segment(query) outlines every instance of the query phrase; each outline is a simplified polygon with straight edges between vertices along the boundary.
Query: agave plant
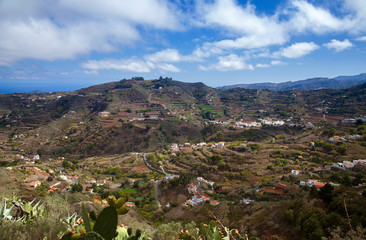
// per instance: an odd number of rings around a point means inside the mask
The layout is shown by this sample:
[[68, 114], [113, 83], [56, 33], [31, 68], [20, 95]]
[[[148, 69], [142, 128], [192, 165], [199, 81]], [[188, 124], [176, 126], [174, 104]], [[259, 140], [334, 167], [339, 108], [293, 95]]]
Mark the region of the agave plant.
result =
[[0, 218], [6, 219], [8, 220], [12, 220], [13, 218], [11, 214], [11, 211], [13, 207], [12, 205], [9, 209], [7, 206], [7, 202], [4, 198], [0, 204]]
[[80, 223], [81, 219], [83, 218], [77, 215], [79, 214], [75, 213], [71, 215], [68, 214], [68, 216], [63, 222], [67, 225], [69, 229], [73, 229], [76, 227], [74, 226], [80, 225]]
[[35, 201], [35, 199], [30, 202], [26, 202], [23, 207], [25, 211], [27, 213], [23, 219], [22, 221], [26, 223], [34, 220], [34, 218], [44, 216], [46, 212], [45, 212], [44, 208], [44, 204], [41, 204], [41, 201], [39, 201], [33, 206], [32, 206]]

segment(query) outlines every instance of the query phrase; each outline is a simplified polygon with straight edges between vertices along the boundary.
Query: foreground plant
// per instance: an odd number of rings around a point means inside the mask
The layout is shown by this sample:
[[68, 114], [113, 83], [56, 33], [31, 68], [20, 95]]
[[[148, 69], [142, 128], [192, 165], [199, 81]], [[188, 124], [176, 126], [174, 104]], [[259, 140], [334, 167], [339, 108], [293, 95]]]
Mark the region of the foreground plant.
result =
[[107, 200], [109, 206], [104, 208], [97, 217], [94, 213], [88, 214], [86, 209], [83, 204], [82, 211], [82, 219], [78, 220], [83, 222], [80, 224], [76, 225], [76, 227], [69, 229], [69, 231], [63, 235], [62, 240], [75, 240], [79, 239], [94, 240], [103, 240], [124, 239], [128, 239], [123, 237], [118, 238], [119, 234], [127, 236], [123, 230], [118, 231], [117, 227], [118, 223], [118, 215], [125, 215], [128, 211], [125, 205], [126, 199], [119, 198], [118, 200], [113, 196], [109, 196]]
[[32, 204], [35, 202], [35, 199], [29, 202], [24, 202], [24, 203], [18, 198], [14, 196], [10, 199], [12, 206], [8, 208], [9, 203], [8, 202], [5, 198], [1, 200], [0, 207], [0, 217], [7, 220], [17, 221], [21, 221], [24, 223], [29, 223], [33, 221], [38, 217], [41, 217], [46, 215], [46, 213], [44, 209], [44, 205], [39, 200], [36, 204]]
[[244, 237], [240, 235], [239, 231], [235, 229], [230, 229], [222, 225], [221, 224], [221, 228], [216, 224], [219, 222], [211, 221], [210, 222], [207, 226], [207, 224], [202, 224], [201, 222], [201, 228], [196, 229], [197, 233], [193, 235], [198, 235], [198, 237], [193, 237], [192, 235], [194, 234], [182, 230], [181, 231], [179, 235], [179, 239], [186, 240], [229, 240], [233, 239], [238, 240], [248, 240], [248, 236], [246, 234]]

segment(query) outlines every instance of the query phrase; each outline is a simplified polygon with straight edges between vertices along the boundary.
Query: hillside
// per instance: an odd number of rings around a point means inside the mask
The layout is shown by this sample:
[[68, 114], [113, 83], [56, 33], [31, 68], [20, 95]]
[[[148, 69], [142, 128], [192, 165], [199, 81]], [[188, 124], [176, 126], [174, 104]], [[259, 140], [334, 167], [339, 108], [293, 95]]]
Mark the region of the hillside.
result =
[[353, 86], [361, 84], [366, 81], [366, 73], [365, 73], [354, 76], [341, 76], [333, 78], [313, 78], [304, 80], [283, 82], [281, 83], [271, 83], [267, 82], [265, 83], [243, 84], [239, 84], [219, 87], [218, 89], [224, 90], [225, 89], [239, 88], [254, 89], [266, 89], [276, 91], [281, 91], [297, 89], [300, 90], [308, 90], [331, 89], [344, 89], [349, 88]]
[[324, 120], [335, 122], [347, 117], [356, 117], [366, 113], [364, 102], [366, 94], [362, 85], [345, 90], [322, 90], [314, 91], [304, 90], [278, 91], [241, 89], [219, 90], [211, 88], [201, 83], [183, 83], [166, 78], [164, 79], [140, 81], [136, 80], [125, 80], [89, 87], [75, 92], [63, 93], [38, 93], [1, 95], [0, 108], [1, 114], [0, 123], [6, 133], [10, 136], [27, 133], [31, 136], [26, 141], [32, 142], [32, 146], [38, 145], [38, 148], [26, 147], [23, 150], [35, 153], [39, 151], [49, 155], [57, 155], [72, 152], [80, 155], [113, 154], [133, 151], [154, 150], [174, 142], [182, 142], [202, 139], [208, 134], [204, 127], [208, 122], [226, 122], [230, 125], [235, 125], [235, 121], [255, 121], [260, 118], [268, 117], [285, 120], [296, 124], [310, 122], [314, 124]]
[[[175, 240], [182, 228], [195, 229], [203, 223], [218, 219], [222, 225], [239, 231], [243, 236], [246, 232], [253, 239], [319, 239], [338, 234], [337, 226], [345, 233], [359, 234], [349, 230], [348, 217], [343, 208], [346, 200], [352, 228], [361, 227], [361, 234], [365, 227], [366, 166], [363, 160], [366, 155], [366, 83], [346, 89], [296, 90], [277, 91], [239, 88], [220, 90], [209, 87], [201, 83], [184, 83], [168, 78], [149, 80], [134, 78], [90, 87], [71, 92], [14, 94], [0, 95], [0, 174], [5, 177], [0, 179], [1, 198], [20, 198], [24, 202], [37, 198], [46, 204], [47, 221], [40, 216], [35, 218], [35, 224], [48, 225], [58, 221], [57, 230], [65, 232], [68, 226], [63, 224], [68, 212], [54, 211], [56, 202], [66, 209], [80, 214], [81, 204], [86, 204], [89, 211], [100, 212], [108, 195], [129, 198], [129, 213], [118, 219], [118, 223], [126, 224], [134, 229], [142, 229], [146, 235], [155, 239], [167, 239], [173, 236]], [[45, 234], [54, 240], [59, 232], [51, 231], [52, 227], [37, 229], [36, 225], [19, 225], [3, 224], [0, 217], [0, 231], [7, 232], [6, 239], [19, 239], [19, 232], [12, 229], [17, 227], [23, 229], [29, 239], [43, 239]]]

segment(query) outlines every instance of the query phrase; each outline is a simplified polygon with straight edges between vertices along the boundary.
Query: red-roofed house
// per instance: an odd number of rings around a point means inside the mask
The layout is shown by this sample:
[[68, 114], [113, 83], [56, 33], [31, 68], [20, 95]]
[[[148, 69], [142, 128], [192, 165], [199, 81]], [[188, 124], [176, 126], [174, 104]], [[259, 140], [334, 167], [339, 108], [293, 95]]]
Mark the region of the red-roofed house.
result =
[[275, 187], [277, 189], [284, 189], [282, 190], [286, 189], [286, 185], [282, 183], [278, 183]]
[[314, 187], [319, 188], [321, 188], [325, 186], [325, 183], [317, 182], [315, 182], [314, 185]]
[[215, 200], [211, 200], [210, 203], [210, 205], [215, 206], [219, 205], [220, 203], [219, 202]]
[[202, 194], [201, 197], [204, 201], [209, 200], [210, 200], [210, 197], [204, 194]]
[[126, 202], [125, 205], [127, 207], [135, 207], [135, 203], [133, 202]]

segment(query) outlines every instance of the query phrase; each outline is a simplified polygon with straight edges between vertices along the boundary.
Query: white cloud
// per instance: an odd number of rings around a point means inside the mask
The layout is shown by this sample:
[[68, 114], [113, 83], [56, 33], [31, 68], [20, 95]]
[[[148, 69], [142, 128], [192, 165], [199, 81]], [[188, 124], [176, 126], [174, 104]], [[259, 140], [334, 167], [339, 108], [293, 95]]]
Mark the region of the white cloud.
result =
[[339, 52], [352, 47], [354, 45], [347, 39], [346, 39], [343, 41], [339, 41], [335, 39], [333, 39], [328, 43], [323, 45], [325, 46], [329, 49], [335, 49], [337, 53], [338, 52]]
[[85, 0], [74, 1], [68, 0], [35, 0], [31, 1], [13, 0], [0, 0], [0, 65], [10, 65], [19, 60], [27, 58], [46, 60], [70, 59], [96, 51], [101, 52], [115, 51], [128, 44], [141, 39], [137, 26], [143, 26], [147, 29], [161, 29], [176, 30], [183, 29], [178, 19], [182, 16], [167, 0], [146, 0], [126, 1], [112, 0], [108, 1], [96, 0], [92, 2]]
[[[288, 0], [288, 4], [279, 9], [272, 15], [257, 12], [254, 5], [249, 1], [244, 6], [237, 0], [202, 0], [198, 2], [196, 12], [197, 26], [215, 29], [220, 28], [223, 39], [217, 41], [207, 42], [196, 48], [193, 54], [202, 58], [208, 58], [213, 56], [233, 54], [236, 50], [245, 49], [254, 49], [259, 50], [269, 46], [282, 45], [290, 41], [291, 36], [308, 35], [314, 33], [318, 35], [329, 33], [349, 33], [354, 34], [362, 31], [366, 31], [366, 0], [342, 0], [343, 6], [349, 6], [339, 14], [337, 14], [324, 6], [307, 0]], [[284, 57], [295, 58], [305, 55], [318, 48], [315, 44], [307, 44], [306, 43], [296, 45], [291, 48], [281, 50]], [[259, 55], [253, 55], [253, 57], [260, 57]], [[264, 55], [262, 57], [269, 57]]]
[[235, 39], [228, 39], [206, 44], [205, 50], [218, 50], [214, 48], [225, 49], [238, 49], [245, 48], [249, 49], [272, 45], [283, 44], [289, 39], [284, 29], [274, 16], [270, 17], [263, 15], [258, 15], [255, 11], [255, 6], [249, 3], [244, 7], [240, 6], [235, 0], [217, 0], [213, 3], [207, 3], [200, 1], [197, 8], [197, 15], [200, 20], [202, 25], [208, 27], [220, 27], [232, 34], [239, 36]]
[[301, 43], [296, 43], [286, 48], [282, 48], [278, 51], [273, 53], [272, 56], [275, 58], [285, 57], [288, 58], [299, 58], [305, 55], [309, 54], [313, 51], [319, 48], [319, 46], [312, 42], [309, 43], [305, 42], [299, 42]]
[[130, 59], [112, 59], [94, 60], [90, 60], [83, 63], [81, 65], [82, 68], [87, 69], [83, 72], [90, 74], [97, 74], [99, 70], [117, 70], [127, 72], [146, 73], [150, 72], [155, 69], [159, 70], [163, 72], [180, 72], [181, 70], [175, 66], [171, 64], [167, 63], [156, 62], [146, 61], [136, 58], [132, 58]]
[[287, 63], [277, 60], [273, 60], [269, 63], [271, 64], [266, 64], [268, 63], [264, 64], [260, 63], [256, 64], [256, 68], [267, 68], [273, 66], [283, 66], [287, 65]]
[[134, 24], [141, 24], [157, 28], [174, 30], [182, 27], [177, 17], [181, 17], [179, 11], [165, 0], [138, 0], [130, 1], [110, 0], [106, 1], [100, 0], [93, 0], [92, 4], [89, 0], [80, 0], [76, 1], [72, 0], [58, 0], [60, 7], [69, 10], [76, 12], [78, 16], [84, 15], [99, 19], [111, 19], [118, 20], [123, 22], [127, 21]]
[[199, 61], [201, 60], [200, 57], [192, 55], [184, 56], [180, 54], [178, 50], [174, 49], [168, 49], [153, 53], [155, 54], [145, 55], [144, 57], [147, 61], [156, 62], [174, 62], [193, 61]]
[[254, 68], [252, 65], [248, 64], [245, 62], [245, 58], [234, 54], [229, 54], [231, 55], [223, 56], [219, 56], [218, 59], [219, 61], [215, 64], [208, 66], [210, 67], [206, 67], [200, 66], [201, 71], [202, 70], [209, 70], [214, 69], [219, 71], [223, 71], [242, 70], [254, 70]]
[[181, 70], [175, 66], [171, 64], [163, 63], [159, 63], [161, 64], [156, 65], [157, 68], [165, 72], [180, 72]]
[[287, 65], [287, 63], [277, 60], [273, 60], [272, 62], [271, 60], [271, 65], [274, 66], [282, 66]]
[[363, 37], [359, 37], [355, 40], [360, 41], [366, 41], [366, 36], [361, 36]]
[[268, 64], [264, 64], [258, 63], [257, 65], [256, 63], [256, 68], [267, 68], [271, 66]]
[[344, 2], [345, 8], [352, 12], [352, 18], [354, 22], [353, 26], [352, 27], [351, 32], [357, 32], [355, 33], [361, 32], [365, 32], [366, 28], [366, 1], [362, 0], [344, 0]]
[[284, 11], [284, 15], [288, 17], [290, 21], [283, 23], [288, 26], [288, 31], [295, 31], [298, 33], [303, 33], [307, 31], [313, 32], [319, 34], [321, 34], [332, 31], [336, 32], [348, 30], [352, 27], [354, 23], [351, 19], [347, 17], [342, 19], [338, 18], [332, 14], [329, 10], [324, 8], [315, 6], [312, 4], [304, 0], [290, 0], [290, 6]]
[[146, 55], [145, 58], [147, 60], [153, 62], [179, 62], [182, 60], [182, 56], [179, 54], [178, 50], [174, 49], [167, 49], [150, 55]]
[[145, 73], [150, 72], [150, 68], [146, 63], [146, 62], [136, 59], [123, 59], [119, 60], [111, 59], [107, 59], [103, 60], [90, 60], [81, 64], [81, 66], [89, 71], [93, 71], [90, 73], [95, 73], [99, 70], [117, 70], [131, 72]]

